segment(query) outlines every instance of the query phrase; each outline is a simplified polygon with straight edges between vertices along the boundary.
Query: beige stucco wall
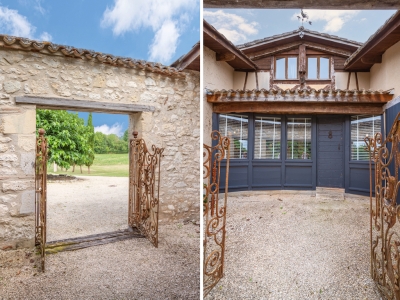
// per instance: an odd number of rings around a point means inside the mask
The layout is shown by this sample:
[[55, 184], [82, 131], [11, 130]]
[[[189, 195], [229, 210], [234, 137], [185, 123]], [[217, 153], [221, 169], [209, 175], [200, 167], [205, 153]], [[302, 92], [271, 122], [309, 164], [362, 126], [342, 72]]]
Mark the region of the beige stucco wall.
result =
[[199, 219], [199, 175], [200, 98], [199, 73], [192, 71], [185, 72], [183, 78], [175, 76], [170, 77], [138, 69], [111, 66], [105, 64], [60, 56], [54, 56], [25, 51], [1, 50], [0, 51], [0, 249], [23, 247], [32, 245], [34, 238], [34, 181], [36, 109], [35, 105], [15, 105], [15, 96], [38, 96], [102, 102], [133, 103], [155, 106], [155, 112], [136, 113], [130, 114], [130, 131], [136, 129], [149, 145], [154, 144], [165, 148], [161, 166], [160, 211], [159, 215], [161, 222], [188, 219]]
[[[349, 72], [335, 72], [335, 85], [336, 89], [345, 89], [347, 88], [348, 76]], [[370, 72], [357, 72], [357, 76], [359, 85], [359, 89], [364, 89], [366, 90], [370, 89]], [[350, 80], [349, 89], [352, 90], [357, 88], [356, 83], [355, 73], [353, 71], [351, 74]]]
[[205, 91], [203, 96], [203, 142], [211, 146], [212, 118], [212, 104], [208, 103], [206, 97], [206, 89], [212, 90], [231, 89], [233, 88], [233, 77], [234, 69], [230, 65], [225, 62], [216, 61], [216, 53], [207, 47], [203, 47], [203, 78]]
[[382, 56], [382, 63], [377, 63], [373, 65], [370, 71], [371, 75], [371, 89], [378, 90], [388, 90], [394, 88], [394, 98], [400, 95], [400, 80], [399, 82], [400, 74], [400, 42], [398, 42], [388, 49], [386, 51]]
[[[235, 71], [233, 75], [234, 81], [233, 85], [233, 89], [237, 90], [238, 89], [242, 90], [243, 89], [245, 80], [246, 72], [239, 72]], [[258, 72], [258, 77], [259, 89], [269, 89], [269, 85], [270, 75], [269, 71], [265, 72], [260, 71], [262, 72]], [[256, 89], [256, 81], [255, 72], [250, 72], [249, 71], [246, 85], [246, 89], [247, 89], [251, 90]]]

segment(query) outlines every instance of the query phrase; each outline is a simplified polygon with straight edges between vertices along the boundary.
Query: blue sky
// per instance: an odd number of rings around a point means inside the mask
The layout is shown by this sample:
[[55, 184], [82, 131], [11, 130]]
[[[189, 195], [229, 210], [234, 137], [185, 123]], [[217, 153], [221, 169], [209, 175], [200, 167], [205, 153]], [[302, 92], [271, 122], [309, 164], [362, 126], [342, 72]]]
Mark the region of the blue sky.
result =
[[[295, 30], [301, 25], [296, 16], [300, 13], [299, 9], [282, 10], [278, 9], [267, 10], [263, 9], [258, 10], [254, 9], [204, 9], [204, 16], [205, 19], [235, 44], [241, 44], [250, 41], [274, 35]], [[365, 42], [396, 10], [371, 11], [349, 10], [314, 10], [304, 9], [313, 25], [305, 24], [304, 27], [315, 31], [323, 32], [334, 35], [361, 42]]]
[[[54, 43], [72, 46], [120, 56], [157, 62], [169, 65], [192, 48], [200, 39], [200, 29], [199, 0], [69, 0], [65, 1], [51, 0], [0, 0], [0, 33], [24, 37], [32, 39], [50, 41]], [[127, 117], [121, 117], [117, 115], [93, 114], [93, 120], [95, 126], [107, 125], [109, 129], [121, 125], [120, 135], [124, 132], [128, 125]], [[80, 116], [88, 116], [81, 112]]]

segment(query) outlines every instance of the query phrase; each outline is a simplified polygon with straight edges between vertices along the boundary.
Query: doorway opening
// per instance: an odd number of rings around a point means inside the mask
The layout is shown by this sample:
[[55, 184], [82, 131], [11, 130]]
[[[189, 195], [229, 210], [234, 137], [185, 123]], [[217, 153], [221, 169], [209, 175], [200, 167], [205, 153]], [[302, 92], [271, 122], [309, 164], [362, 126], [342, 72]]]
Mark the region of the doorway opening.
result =
[[128, 135], [129, 119], [127, 115], [114, 115], [99, 113], [76, 112], [61, 110], [37, 110], [37, 128], [45, 129], [48, 141], [47, 188], [47, 242], [62, 240], [122, 230], [127, 228], [128, 205], [127, 206], [129, 175], [128, 142]]

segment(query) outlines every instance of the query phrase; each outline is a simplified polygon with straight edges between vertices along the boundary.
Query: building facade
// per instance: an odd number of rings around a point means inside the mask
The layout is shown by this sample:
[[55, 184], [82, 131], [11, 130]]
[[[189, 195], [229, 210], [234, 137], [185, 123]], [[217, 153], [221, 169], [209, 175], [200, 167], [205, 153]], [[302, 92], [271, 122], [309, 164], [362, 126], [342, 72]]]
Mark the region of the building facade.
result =
[[231, 138], [229, 184], [229, 190], [306, 189], [314, 190], [318, 187], [340, 188], [349, 193], [369, 194], [369, 160], [364, 141], [365, 137], [375, 135], [378, 131], [385, 135], [399, 109], [397, 97], [400, 93], [400, 86], [395, 80], [400, 57], [398, 49], [400, 44], [396, 33], [399, 13], [392, 16], [365, 44], [301, 28], [294, 31], [235, 46], [208, 23], [204, 21], [204, 80], [207, 95], [204, 99], [205, 113], [205, 138], [209, 136], [212, 128]]

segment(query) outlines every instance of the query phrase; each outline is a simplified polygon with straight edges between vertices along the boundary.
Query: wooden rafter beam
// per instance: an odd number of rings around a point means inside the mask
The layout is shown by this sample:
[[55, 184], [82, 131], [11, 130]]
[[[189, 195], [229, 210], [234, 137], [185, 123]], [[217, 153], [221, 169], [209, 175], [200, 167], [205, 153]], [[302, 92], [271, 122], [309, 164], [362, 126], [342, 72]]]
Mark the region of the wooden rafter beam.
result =
[[367, 114], [378, 115], [383, 113], [383, 103], [370, 103], [361, 105], [356, 103], [331, 103], [321, 102], [317, 103], [313, 102], [263, 102], [260, 103], [256, 102], [244, 102], [238, 103], [236, 102], [232, 103], [213, 103], [213, 112], [218, 113], [242, 113], [249, 112], [275, 114], [347, 114], [345, 115], [354, 114]]
[[234, 54], [230, 53], [226, 53], [218, 54], [217, 52], [216, 57], [216, 61], [231, 61], [235, 59], [237, 57]]
[[295, 102], [304, 102], [316, 104], [319, 103], [323, 103], [327, 104], [336, 102], [339, 103], [355, 103], [359, 105], [373, 103], [379, 103], [382, 105], [392, 100], [393, 95], [388, 93], [366, 93], [354, 91], [341, 91], [332, 93], [328, 91], [313, 92], [305, 91], [296, 92], [284, 91], [279, 92], [277, 91], [264, 92], [258, 91], [250, 91], [240, 90], [242, 91], [221, 92], [217, 92], [207, 95], [207, 101], [211, 103], [248, 103], [271, 102], [280, 102], [285, 105]]

